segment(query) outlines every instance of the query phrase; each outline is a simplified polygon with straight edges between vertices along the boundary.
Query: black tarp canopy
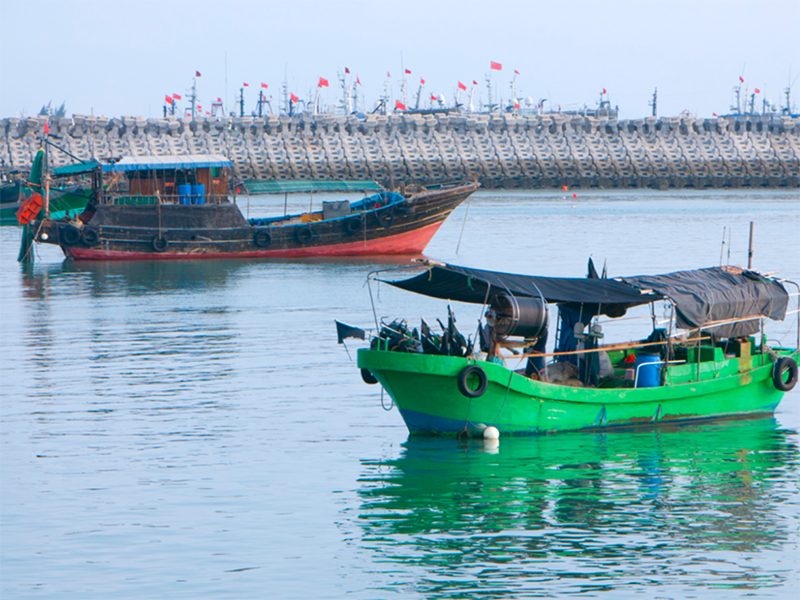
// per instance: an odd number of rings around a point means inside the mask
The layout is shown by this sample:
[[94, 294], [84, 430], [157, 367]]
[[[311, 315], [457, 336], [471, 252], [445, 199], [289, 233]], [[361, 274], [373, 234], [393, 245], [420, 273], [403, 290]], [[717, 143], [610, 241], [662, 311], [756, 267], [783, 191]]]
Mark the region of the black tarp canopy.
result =
[[[480, 304], [491, 300], [495, 294], [505, 292], [516, 296], [542, 298], [549, 303], [556, 303], [583, 310], [584, 314], [602, 314], [618, 318], [631, 307], [669, 298], [676, 306], [678, 327], [688, 329], [700, 327], [707, 323], [761, 316], [783, 321], [788, 303], [788, 294], [779, 282], [748, 271], [723, 267], [678, 272], [664, 275], [609, 279], [541, 277], [489, 271], [446, 264], [433, 266], [417, 276], [402, 281], [385, 281], [395, 287], [437, 298]], [[711, 332], [721, 337], [737, 337], [757, 332], [760, 324], [757, 320], [714, 328]]]
[[662, 275], [619, 278], [624, 282], [640, 289], [650, 289], [667, 297], [675, 304], [677, 327], [683, 329], [700, 328], [719, 337], [725, 338], [746, 336], [759, 332], [759, 318], [716, 326], [706, 326], [710, 323], [755, 317], [767, 317], [774, 320], [784, 320], [786, 313], [789, 295], [780, 282], [750, 271], [728, 267], [715, 267], [703, 269], [677, 272]]

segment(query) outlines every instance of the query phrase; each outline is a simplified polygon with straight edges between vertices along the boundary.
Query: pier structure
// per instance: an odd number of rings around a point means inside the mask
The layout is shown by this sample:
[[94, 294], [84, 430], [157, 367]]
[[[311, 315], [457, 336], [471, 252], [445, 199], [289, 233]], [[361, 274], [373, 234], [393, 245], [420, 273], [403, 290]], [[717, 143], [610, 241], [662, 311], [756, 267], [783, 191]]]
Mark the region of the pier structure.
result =
[[[553, 113], [537, 116], [506, 114], [402, 114], [349, 116], [320, 115], [205, 118], [88, 117], [77, 115], [48, 121], [52, 142], [81, 159], [152, 155], [221, 154], [233, 161], [238, 180], [337, 179], [373, 179], [391, 188], [410, 183], [430, 184], [477, 178], [485, 188], [554, 188], [564, 186], [587, 188], [649, 188], [796, 187], [800, 184], [800, 117], [751, 115], [700, 119], [689, 116], [616, 120]], [[0, 119], [0, 163], [7, 168], [28, 169], [41, 143], [46, 117]], [[51, 156], [51, 167], [74, 162], [71, 157], [56, 151]]]

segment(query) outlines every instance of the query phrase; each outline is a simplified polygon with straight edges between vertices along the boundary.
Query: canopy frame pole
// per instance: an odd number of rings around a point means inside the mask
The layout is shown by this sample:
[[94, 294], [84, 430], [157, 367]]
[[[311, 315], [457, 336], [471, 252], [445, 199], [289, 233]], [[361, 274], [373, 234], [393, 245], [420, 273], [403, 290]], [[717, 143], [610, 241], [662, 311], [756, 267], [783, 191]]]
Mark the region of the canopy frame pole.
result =
[[667, 349], [668, 353], [667, 360], [671, 360], [674, 356], [673, 325], [675, 317], [675, 306], [674, 302], [670, 299], [668, 299], [670, 306], [670, 316], [668, 334], [668, 342]]
[[700, 363], [701, 365], [702, 332], [700, 328], [698, 328], [698, 340], [696, 350], [697, 377], [696, 381], [699, 382], [700, 380]]
[[284, 219], [287, 215], [288, 207], [288, 192], [285, 192], [284, 197], [285, 195], [284, 208]]

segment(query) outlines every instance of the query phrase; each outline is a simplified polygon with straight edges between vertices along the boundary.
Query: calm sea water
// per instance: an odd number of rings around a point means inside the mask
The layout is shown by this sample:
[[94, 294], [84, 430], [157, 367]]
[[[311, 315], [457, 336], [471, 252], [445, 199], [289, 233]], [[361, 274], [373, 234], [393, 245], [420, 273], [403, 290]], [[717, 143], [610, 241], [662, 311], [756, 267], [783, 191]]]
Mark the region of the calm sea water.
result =
[[[579, 593], [586, 598], [796, 598], [800, 569], [800, 438], [800, 387], [787, 395], [773, 418], [601, 434], [568, 434], [538, 438], [502, 438], [498, 449], [446, 439], [410, 439], [397, 411], [383, 411], [378, 388], [364, 385], [352, 360], [357, 344], [337, 347], [333, 318], [368, 328], [373, 322], [366, 273], [398, 265], [379, 261], [233, 261], [95, 264], [65, 262], [56, 248], [39, 246], [36, 265], [24, 270], [16, 262], [20, 231], [0, 228], [1, 501], [0, 594], [4, 598], [454, 598], [565, 597]], [[614, 192], [569, 194], [482, 192], [452, 215], [427, 249], [426, 256], [463, 265], [548, 275], [584, 276], [588, 256], [614, 276], [657, 273], [720, 264], [746, 264], [750, 220], [755, 223], [754, 267], [800, 281], [800, 194], [796, 191]], [[445, 304], [373, 284], [377, 316], [436, 319], [446, 316]], [[476, 326], [476, 307], [455, 306], [460, 325], [466, 333]], [[768, 328], [770, 338], [794, 345], [797, 333], [782, 324]], [[263, 200], [253, 199], [250, 213], [263, 211]]]

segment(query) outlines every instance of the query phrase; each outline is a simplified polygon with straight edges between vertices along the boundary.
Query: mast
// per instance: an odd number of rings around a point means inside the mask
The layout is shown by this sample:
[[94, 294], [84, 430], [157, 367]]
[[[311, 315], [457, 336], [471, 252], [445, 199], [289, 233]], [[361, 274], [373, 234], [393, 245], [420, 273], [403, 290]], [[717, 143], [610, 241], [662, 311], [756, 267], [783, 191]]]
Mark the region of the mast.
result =
[[197, 99], [196, 88], [196, 84], [197, 74], [193, 79], [193, 83], [191, 91], [189, 95], [190, 102], [191, 106], [191, 117], [193, 121], [195, 119], [196, 111], [196, 103]]
[[349, 114], [353, 112], [351, 103], [351, 99], [349, 87], [346, 81], [346, 73], [338, 73], [341, 88], [342, 92], [342, 104], [345, 114]]

